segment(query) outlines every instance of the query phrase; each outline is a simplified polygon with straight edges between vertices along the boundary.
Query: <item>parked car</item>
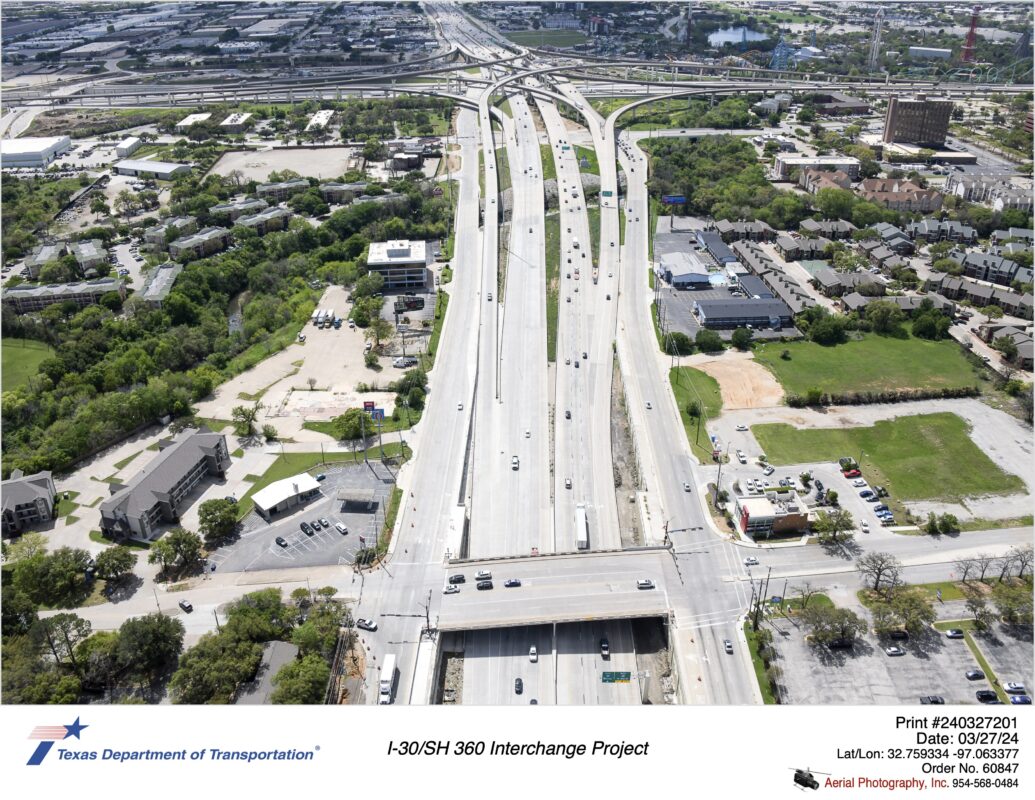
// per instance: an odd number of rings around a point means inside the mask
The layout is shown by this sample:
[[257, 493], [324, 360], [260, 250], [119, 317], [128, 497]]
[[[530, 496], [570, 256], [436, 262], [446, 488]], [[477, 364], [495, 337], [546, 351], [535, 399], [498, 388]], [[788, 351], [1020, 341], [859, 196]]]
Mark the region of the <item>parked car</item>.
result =
[[330, 527], [330, 523], [329, 522], [326, 518], [320, 518], [319, 521], [321, 523], [322, 527], [326, 529]]
[[960, 629], [949, 629], [946, 633], [946, 637], [950, 639], [965, 639], [965, 634], [964, 630]]
[[858, 488], [866, 487], [868, 485], [864, 479], [857, 479], [852, 481], [852, 486]]
[[322, 481], [326, 479], [326, 475], [322, 473], [315, 475], [315, 480], [320, 481]]
[[337, 531], [342, 535], [348, 535], [348, 528], [341, 523], [336, 523], [334, 526]]
[[191, 613], [193, 610], [193, 606], [189, 601], [185, 600], [180, 600], [178, 603], [179, 608], [186, 613]]
[[860, 477], [861, 473], [858, 469], [850, 469], [843, 472], [844, 477], [849, 478], [856, 478]]
[[928, 705], [941, 705], [945, 704], [945, 699], [941, 696], [924, 696], [920, 697], [921, 704]]
[[476, 573], [475, 580], [492, 580], [492, 572], [483, 570]]
[[378, 629], [376, 622], [363, 618], [356, 619], [356, 626], [362, 630], [370, 631], [372, 632]]
[[1007, 693], [1016, 694], [1027, 694], [1026, 688], [1023, 683], [1015, 682], [1007, 682], [1002, 685], [1004, 689]]
[[313, 535], [313, 530], [310, 525], [306, 522], [302, 522], [300, 525], [300, 530], [307, 535]]
[[452, 584], [447, 584], [443, 590], [443, 594], [454, 594], [460, 592], [460, 586]]
[[529, 650], [529, 660], [533, 663], [537, 663], [538, 659], [538, 654], [536, 645], [532, 645]]
[[884, 649], [887, 656], [901, 656], [905, 655], [905, 650], [897, 646], [890, 646]]
[[873, 491], [867, 489], [859, 492], [859, 496], [864, 499], [868, 501], [872, 500], [876, 503], [876, 496]]
[[449, 584], [462, 584], [466, 582], [466, 578], [464, 574], [457, 574], [451, 575], [448, 579]]
[[1032, 705], [1032, 699], [1027, 695], [1010, 695], [1010, 703], [1014, 705]]
[[998, 698], [996, 694], [993, 690], [979, 690], [975, 692], [975, 694], [977, 700], [982, 703], [988, 704], [999, 703]]
[[965, 677], [969, 680], [982, 680], [986, 677], [982, 670], [978, 669], [972, 669], [965, 672]]
[[278, 536], [275, 540], [276, 544], [281, 547], [287, 547], [288, 545], [287, 541], [282, 537]]
[[477, 590], [489, 590], [493, 589], [493, 585], [492, 581], [486, 580], [482, 581], [479, 581], [476, 585]]

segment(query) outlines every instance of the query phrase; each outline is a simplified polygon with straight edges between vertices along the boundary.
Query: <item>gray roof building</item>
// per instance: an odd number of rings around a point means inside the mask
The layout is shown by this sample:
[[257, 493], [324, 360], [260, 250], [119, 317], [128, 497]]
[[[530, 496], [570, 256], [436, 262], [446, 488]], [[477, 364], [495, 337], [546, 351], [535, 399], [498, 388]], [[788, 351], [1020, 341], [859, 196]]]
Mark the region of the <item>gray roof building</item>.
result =
[[858, 228], [846, 220], [828, 220], [818, 221], [807, 217], [800, 223], [799, 230], [804, 234], [811, 237], [822, 237], [833, 240], [849, 238]]
[[146, 302], [154, 308], [161, 308], [163, 302], [171, 291], [176, 279], [183, 269], [183, 265], [175, 262], [167, 262], [153, 268], [147, 275], [142, 289], [135, 296]]
[[209, 213], [213, 215], [217, 215], [226, 214], [232, 222], [239, 217], [246, 214], [253, 214], [268, 207], [268, 203], [264, 200], [256, 198], [241, 197], [226, 203], [218, 204], [209, 208]]
[[98, 302], [103, 295], [115, 291], [125, 300], [125, 286], [121, 278], [106, 277], [92, 280], [61, 284], [42, 285], [24, 284], [2, 290], [2, 301], [19, 314], [41, 310], [50, 305], [67, 301], [73, 302], [80, 309]]
[[21, 533], [38, 524], [52, 519], [56, 492], [51, 472], [43, 471], [27, 476], [18, 469], [14, 469], [9, 479], [0, 482], [0, 503], [2, 503], [2, 535], [7, 536]]
[[752, 298], [732, 298], [719, 300], [702, 300], [694, 302], [694, 312], [701, 324], [709, 329], [728, 329], [746, 326], [778, 329], [791, 323], [792, 317], [790, 310], [784, 303], [776, 299]]

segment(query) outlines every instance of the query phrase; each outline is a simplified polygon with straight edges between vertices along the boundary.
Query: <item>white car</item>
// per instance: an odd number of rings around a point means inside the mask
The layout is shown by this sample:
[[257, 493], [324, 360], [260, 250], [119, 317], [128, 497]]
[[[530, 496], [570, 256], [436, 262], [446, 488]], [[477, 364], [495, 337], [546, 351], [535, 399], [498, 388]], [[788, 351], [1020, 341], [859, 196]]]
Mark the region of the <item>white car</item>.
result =
[[757, 558], [752, 556], [750, 556], [746, 558], [745, 557], [744, 562], [745, 566], [756, 566], [760, 564]]
[[857, 488], [866, 487], [867, 483], [865, 479], [856, 479], [852, 481], [852, 486]]
[[652, 404], [649, 400], [648, 402], [647, 400], [646, 405], [647, 410], [651, 410], [652, 408]]
[[740, 424], [736, 426], [736, 430], [742, 432], [747, 431], [748, 429], [747, 425]]
[[865, 533], [869, 533], [869, 523], [865, 520], [861, 522], [860, 527], [861, 532]]
[[891, 646], [884, 649], [887, 656], [901, 656], [905, 655], [905, 651], [901, 648], [897, 646]]
[[460, 592], [460, 587], [454, 584], [450, 584], [445, 586], [443, 590], [443, 594], [454, 594]]
[[1027, 694], [1024, 683], [1014, 682], [1007, 682], [1002, 685], [1006, 692], [1013, 694]]
[[533, 663], [537, 663], [538, 659], [538, 655], [536, 646], [532, 645], [529, 650], [529, 660]]
[[738, 449], [736, 452], [736, 456], [738, 460], [741, 464], [747, 464], [747, 459], [746, 455], [743, 451]]
[[775, 468], [771, 465], [767, 465], [763, 470], [763, 474], [767, 476], [775, 472]]
[[683, 488], [684, 492], [691, 492], [691, 486], [689, 482], [683, 482]]
[[360, 629], [373, 632], [379, 629], [375, 621], [362, 618], [358, 618], [356, 621], [356, 627], [360, 628]]

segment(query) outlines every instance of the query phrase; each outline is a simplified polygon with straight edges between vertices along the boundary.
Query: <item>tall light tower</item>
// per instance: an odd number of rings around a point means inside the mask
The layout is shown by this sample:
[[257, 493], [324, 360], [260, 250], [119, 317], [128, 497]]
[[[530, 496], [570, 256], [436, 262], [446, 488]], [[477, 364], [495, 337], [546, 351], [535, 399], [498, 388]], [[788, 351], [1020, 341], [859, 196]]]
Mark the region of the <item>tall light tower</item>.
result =
[[874, 18], [874, 23], [867, 64], [870, 69], [875, 69], [879, 61], [882, 36], [882, 29], [885, 17], [885, 10], [881, 7], [877, 12]]
[[969, 29], [962, 49], [961, 58], [962, 62], [967, 63], [972, 63], [976, 57], [974, 51], [976, 44], [976, 30], [978, 25], [979, 19], [980, 6], [974, 6]]

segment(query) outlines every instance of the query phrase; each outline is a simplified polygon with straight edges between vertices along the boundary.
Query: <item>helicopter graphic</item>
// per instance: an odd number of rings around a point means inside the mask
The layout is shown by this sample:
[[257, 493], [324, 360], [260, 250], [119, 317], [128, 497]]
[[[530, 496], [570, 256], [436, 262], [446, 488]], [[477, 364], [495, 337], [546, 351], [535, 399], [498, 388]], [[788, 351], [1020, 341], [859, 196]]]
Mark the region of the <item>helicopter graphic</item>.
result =
[[819, 789], [819, 783], [814, 776], [814, 774], [825, 775], [831, 774], [817, 771], [815, 773], [807, 767], [803, 769], [799, 768], [791, 768], [794, 772], [793, 782], [802, 789], [807, 788], [814, 790]]

